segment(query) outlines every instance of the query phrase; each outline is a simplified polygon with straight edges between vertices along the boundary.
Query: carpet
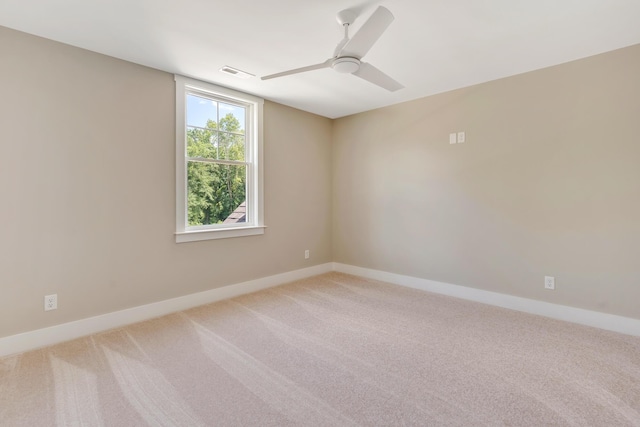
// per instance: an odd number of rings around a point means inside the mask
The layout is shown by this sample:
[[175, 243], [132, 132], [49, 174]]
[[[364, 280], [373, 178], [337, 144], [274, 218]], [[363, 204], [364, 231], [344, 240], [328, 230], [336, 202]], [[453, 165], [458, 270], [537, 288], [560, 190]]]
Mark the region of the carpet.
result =
[[478, 426], [640, 426], [640, 338], [619, 334], [338, 273], [329, 273], [41, 349], [0, 359], [0, 425], [7, 426]]

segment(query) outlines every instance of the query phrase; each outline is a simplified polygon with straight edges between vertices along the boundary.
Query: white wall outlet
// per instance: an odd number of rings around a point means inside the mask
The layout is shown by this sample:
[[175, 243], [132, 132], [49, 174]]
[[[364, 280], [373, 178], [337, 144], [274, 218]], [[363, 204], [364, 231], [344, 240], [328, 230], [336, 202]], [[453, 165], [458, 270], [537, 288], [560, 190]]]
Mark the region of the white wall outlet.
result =
[[547, 289], [554, 290], [555, 288], [555, 278], [550, 276], [545, 276], [544, 285], [546, 290]]
[[307, 250], [305, 250], [304, 255], [305, 259], [309, 259], [310, 257], [310, 252], [307, 248]]
[[457, 143], [464, 143], [465, 141], [465, 132], [458, 132], [457, 135]]
[[57, 294], [54, 294], [50, 295], [46, 295], [44, 298], [44, 309], [45, 311], [56, 310], [57, 308]]
[[456, 144], [456, 133], [450, 133], [449, 138], [449, 143], [452, 144]]

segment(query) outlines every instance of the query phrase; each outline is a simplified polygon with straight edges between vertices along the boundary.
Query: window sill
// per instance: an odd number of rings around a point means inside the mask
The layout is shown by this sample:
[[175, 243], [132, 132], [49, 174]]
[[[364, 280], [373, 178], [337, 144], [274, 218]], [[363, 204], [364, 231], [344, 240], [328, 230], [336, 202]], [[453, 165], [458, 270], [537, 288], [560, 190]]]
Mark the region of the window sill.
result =
[[264, 230], [267, 226], [251, 226], [247, 227], [242, 227], [219, 229], [200, 230], [179, 232], [175, 232], [176, 243], [183, 243], [188, 242], [209, 240], [240, 237], [264, 234]]

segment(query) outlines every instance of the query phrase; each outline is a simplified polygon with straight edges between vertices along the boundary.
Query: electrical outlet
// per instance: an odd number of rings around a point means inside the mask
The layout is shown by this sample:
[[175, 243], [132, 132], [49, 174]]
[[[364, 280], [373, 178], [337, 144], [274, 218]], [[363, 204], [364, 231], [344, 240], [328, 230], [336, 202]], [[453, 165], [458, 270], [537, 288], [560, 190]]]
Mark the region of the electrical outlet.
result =
[[57, 294], [54, 294], [50, 295], [46, 295], [44, 298], [44, 309], [45, 311], [56, 310], [57, 308]]
[[545, 289], [554, 290], [555, 288], [555, 278], [550, 276], [545, 276], [545, 280], [544, 283]]
[[309, 259], [310, 257], [310, 252], [309, 250], [305, 250], [304, 255], [305, 259]]
[[466, 139], [465, 136], [465, 132], [458, 132], [457, 135], [457, 143], [464, 143]]

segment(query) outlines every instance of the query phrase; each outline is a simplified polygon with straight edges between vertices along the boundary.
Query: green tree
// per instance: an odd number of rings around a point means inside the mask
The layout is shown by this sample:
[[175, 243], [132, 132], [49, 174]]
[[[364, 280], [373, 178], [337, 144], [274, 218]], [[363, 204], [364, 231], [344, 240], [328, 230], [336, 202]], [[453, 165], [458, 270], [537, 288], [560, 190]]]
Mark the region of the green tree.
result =
[[[221, 223], [245, 200], [246, 186], [246, 166], [242, 164], [213, 163], [195, 160], [190, 160], [187, 165], [188, 189], [188, 226], [206, 225]], [[245, 162], [245, 138], [244, 133], [237, 118], [230, 113], [220, 119], [219, 124], [212, 120], [207, 120], [206, 129], [196, 128], [188, 128], [187, 133], [187, 157], [205, 160], [215, 160]]]

